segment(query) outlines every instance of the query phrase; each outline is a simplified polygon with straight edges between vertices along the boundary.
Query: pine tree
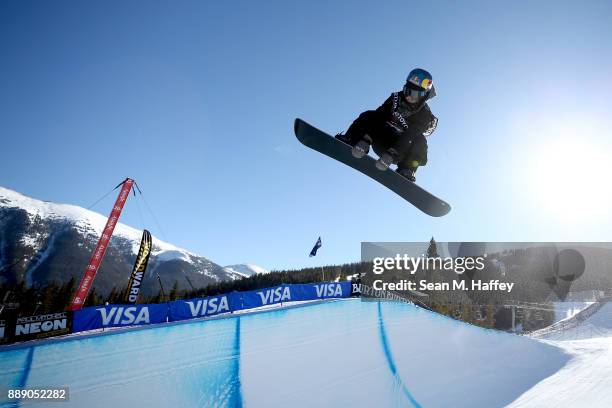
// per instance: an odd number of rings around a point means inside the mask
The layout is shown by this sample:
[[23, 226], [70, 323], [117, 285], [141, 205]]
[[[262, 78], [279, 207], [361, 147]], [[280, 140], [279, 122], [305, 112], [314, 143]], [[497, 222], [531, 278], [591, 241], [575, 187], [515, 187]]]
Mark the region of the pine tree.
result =
[[106, 300], [109, 304], [113, 304], [122, 303], [119, 301], [120, 295], [117, 291], [115, 286], [114, 285]]
[[41, 307], [38, 312], [41, 314], [59, 311], [62, 309], [56, 309], [56, 305], [57, 299], [61, 289], [56, 282], [53, 282], [41, 290]]
[[174, 301], [172, 300], [177, 300], [178, 296], [178, 282], [176, 279], [171, 290], [169, 294], [169, 300]]
[[494, 318], [495, 313], [495, 309], [493, 305], [489, 304], [488, 306], [487, 304], [487, 314], [486, 327], [490, 328], [494, 328], [495, 326], [495, 316]]
[[65, 310], [68, 306], [72, 298], [73, 293], [75, 286], [75, 278], [71, 277], [69, 281], [62, 285], [58, 291], [57, 296], [55, 299], [53, 307], [54, 307], [54, 310], [60, 311]]
[[125, 286], [118, 294], [118, 298], [117, 302], [120, 303], [125, 303], [127, 300], [128, 291], [129, 287], [127, 286]]
[[156, 295], [153, 297], [152, 297], [151, 301], [145, 303], [160, 303], [164, 301], [161, 289], [161, 287], [158, 291], [157, 295]]
[[437, 245], [435, 241], [433, 236], [432, 235], [429, 246], [427, 250], [427, 257], [432, 258], [438, 258], [439, 256], [438, 252], [437, 251]]
[[95, 287], [93, 287], [88, 295], [84, 304], [85, 307], [98, 305], [103, 303], [102, 299], [100, 297], [97, 293]]

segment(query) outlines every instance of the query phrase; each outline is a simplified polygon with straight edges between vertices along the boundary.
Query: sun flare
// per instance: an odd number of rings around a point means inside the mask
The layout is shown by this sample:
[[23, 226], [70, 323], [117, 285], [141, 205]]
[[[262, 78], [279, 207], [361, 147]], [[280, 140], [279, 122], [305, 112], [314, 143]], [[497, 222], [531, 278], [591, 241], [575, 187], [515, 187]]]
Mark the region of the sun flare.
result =
[[561, 135], [543, 140], [533, 149], [534, 155], [526, 166], [529, 188], [533, 202], [539, 207], [541, 213], [549, 214], [560, 220], [577, 222], [596, 221], [602, 217], [609, 220], [612, 209], [612, 151], [610, 145], [591, 137], [575, 133], [572, 137]]

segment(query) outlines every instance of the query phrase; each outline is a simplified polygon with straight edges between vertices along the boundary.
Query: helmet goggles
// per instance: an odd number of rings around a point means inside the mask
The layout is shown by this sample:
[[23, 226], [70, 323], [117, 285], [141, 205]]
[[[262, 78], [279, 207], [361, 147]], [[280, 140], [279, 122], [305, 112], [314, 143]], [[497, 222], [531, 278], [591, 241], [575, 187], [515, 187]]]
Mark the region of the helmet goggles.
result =
[[403, 89], [404, 93], [405, 96], [409, 96], [418, 101], [419, 100], [423, 98], [427, 94], [427, 90], [410, 82], [407, 82]]
[[428, 96], [430, 92], [433, 94], [433, 83], [431, 74], [425, 70], [419, 68], [415, 68], [409, 74], [403, 89], [405, 96], [417, 102]]

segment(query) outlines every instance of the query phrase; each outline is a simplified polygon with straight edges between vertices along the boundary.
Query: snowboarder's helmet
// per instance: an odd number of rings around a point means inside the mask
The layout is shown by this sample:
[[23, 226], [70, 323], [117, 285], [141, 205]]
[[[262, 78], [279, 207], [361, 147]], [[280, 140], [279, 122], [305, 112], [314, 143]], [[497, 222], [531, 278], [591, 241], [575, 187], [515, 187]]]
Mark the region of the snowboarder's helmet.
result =
[[409, 74], [404, 87], [403, 91], [406, 96], [411, 96], [418, 101], [419, 100], [426, 96], [433, 86], [433, 79], [431, 74], [427, 71], [423, 69], [417, 68], [412, 70]]

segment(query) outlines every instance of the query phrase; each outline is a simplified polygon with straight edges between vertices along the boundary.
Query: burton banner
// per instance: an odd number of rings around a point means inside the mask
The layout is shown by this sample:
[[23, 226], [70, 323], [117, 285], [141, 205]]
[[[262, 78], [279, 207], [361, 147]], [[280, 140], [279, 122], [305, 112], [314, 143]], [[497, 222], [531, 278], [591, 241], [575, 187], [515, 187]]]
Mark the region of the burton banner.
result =
[[143, 233], [139, 251], [128, 284], [128, 288], [125, 301], [129, 304], [135, 304], [138, 298], [142, 282], [147, 266], [152, 247], [152, 238], [150, 232], [145, 229]]

